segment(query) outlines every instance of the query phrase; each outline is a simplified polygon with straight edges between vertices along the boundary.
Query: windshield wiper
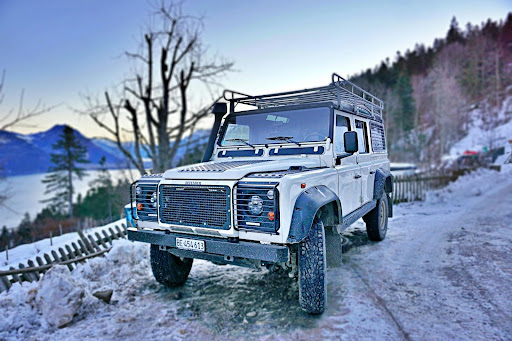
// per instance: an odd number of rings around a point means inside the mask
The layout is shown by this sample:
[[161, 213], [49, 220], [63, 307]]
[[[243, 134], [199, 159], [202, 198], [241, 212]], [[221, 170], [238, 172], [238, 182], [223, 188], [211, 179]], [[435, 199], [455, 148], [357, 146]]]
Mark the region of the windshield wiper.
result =
[[242, 139], [238, 138], [235, 138], [231, 139], [224, 140], [227, 142], [231, 142], [236, 141], [244, 143], [244, 144], [249, 146], [253, 148], [254, 149], [255, 149], [257, 148], [253, 145], [247, 142], [247, 140]]
[[268, 140], [275, 141], [285, 141], [290, 143], [294, 143], [298, 145], [299, 147], [301, 146], [300, 143], [296, 142], [297, 141], [292, 140], [293, 136], [289, 137], [285, 136], [277, 136], [273, 137], [269, 137], [265, 138]]

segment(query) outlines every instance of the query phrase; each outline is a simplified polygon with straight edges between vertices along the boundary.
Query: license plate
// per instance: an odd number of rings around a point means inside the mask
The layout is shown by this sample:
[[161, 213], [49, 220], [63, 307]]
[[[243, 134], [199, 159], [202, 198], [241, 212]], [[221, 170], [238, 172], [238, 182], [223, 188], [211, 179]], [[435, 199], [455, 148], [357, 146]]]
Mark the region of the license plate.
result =
[[176, 247], [180, 249], [199, 251], [204, 252], [205, 250], [205, 242], [200, 240], [196, 240], [181, 238], [176, 238]]

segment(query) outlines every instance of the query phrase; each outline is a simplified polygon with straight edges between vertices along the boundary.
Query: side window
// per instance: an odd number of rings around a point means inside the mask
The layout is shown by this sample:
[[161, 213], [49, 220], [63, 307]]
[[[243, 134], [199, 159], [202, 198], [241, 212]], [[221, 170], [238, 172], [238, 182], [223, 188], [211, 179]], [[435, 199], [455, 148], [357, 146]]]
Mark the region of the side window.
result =
[[341, 154], [345, 153], [344, 145], [344, 141], [343, 137], [344, 133], [350, 130], [350, 126], [349, 119], [346, 117], [338, 115], [336, 115], [335, 136], [335, 153], [337, 154]]
[[372, 150], [375, 152], [385, 152], [386, 150], [386, 142], [385, 137], [384, 130], [383, 126], [372, 121], [370, 123], [370, 134], [372, 145]]
[[366, 123], [358, 120], [355, 120], [356, 127], [355, 131], [357, 132], [359, 153], [368, 153], [368, 141]]

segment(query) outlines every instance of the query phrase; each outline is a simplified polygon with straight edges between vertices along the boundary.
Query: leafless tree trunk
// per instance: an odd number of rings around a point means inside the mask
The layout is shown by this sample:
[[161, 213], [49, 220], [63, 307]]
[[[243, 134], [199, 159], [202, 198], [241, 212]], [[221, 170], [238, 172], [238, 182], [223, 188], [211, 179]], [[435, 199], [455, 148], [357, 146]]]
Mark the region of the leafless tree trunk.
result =
[[[159, 28], [149, 28], [142, 38], [140, 52], [126, 52], [126, 56], [136, 65], [133, 77], [124, 81], [122, 94], [114, 101], [110, 90], [104, 93], [104, 103], [85, 98], [89, 116], [115, 139], [118, 147], [131, 163], [141, 174], [145, 173], [143, 151], [151, 158], [154, 173], [162, 172], [171, 167], [181, 142], [187, 132], [193, 131], [197, 123], [206, 115], [211, 103], [193, 111], [189, 94], [193, 83], [203, 84], [210, 90], [210, 85], [216, 85], [219, 77], [232, 69], [233, 63], [206, 58], [206, 53], [201, 42], [202, 19], [182, 14], [181, 6], [172, 3], [158, 8], [155, 21], [159, 23]], [[125, 132], [130, 133], [134, 148], [133, 152], [124, 146], [123, 136]], [[129, 129], [122, 117], [122, 113], [127, 113]]]

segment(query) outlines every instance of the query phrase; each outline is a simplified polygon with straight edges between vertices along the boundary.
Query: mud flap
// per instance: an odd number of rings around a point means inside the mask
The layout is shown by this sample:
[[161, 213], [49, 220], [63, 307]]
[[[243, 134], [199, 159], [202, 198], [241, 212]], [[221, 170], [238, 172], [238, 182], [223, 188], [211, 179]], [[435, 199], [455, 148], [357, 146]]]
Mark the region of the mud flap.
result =
[[340, 235], [337, 231], [336, 227], [325, 227], [326, 254], [326, 262], [328, 268], [339, 268], [342, 264], [342, 240]]

